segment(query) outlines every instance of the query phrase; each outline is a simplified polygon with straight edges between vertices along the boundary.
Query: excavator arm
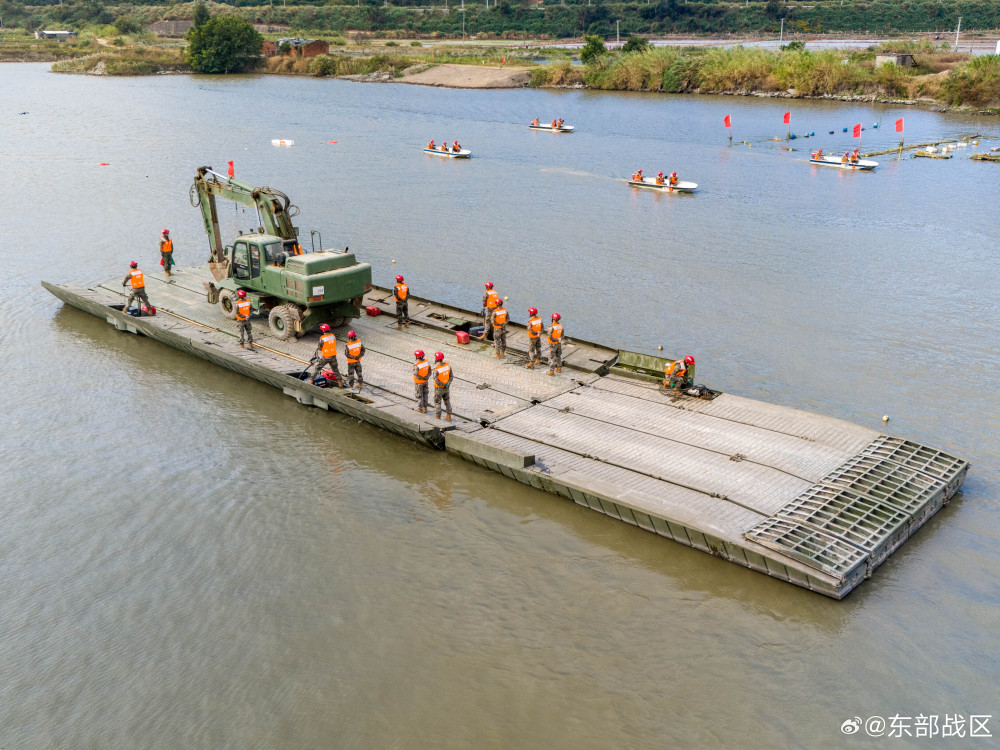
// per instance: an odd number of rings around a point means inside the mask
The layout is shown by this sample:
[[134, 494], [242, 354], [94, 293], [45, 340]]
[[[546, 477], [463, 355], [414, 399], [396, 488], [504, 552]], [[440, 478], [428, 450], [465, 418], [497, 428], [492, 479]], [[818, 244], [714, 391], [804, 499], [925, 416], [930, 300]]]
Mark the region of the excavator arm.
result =
[[216, 201], [216, 197], [224, 198], [255, 210], [260, 220], [260, 227], [266, 233], [280, 237], [284, 240], [296, 241], [296, 231], [290, 220], [298, 211], [285, 194], [268, 187], [254, 187], [213, 171], [211, 167], [199, 167], [194, 182], [194, 191], [196, 192], [211, 250], [209, 265], [216, 280], [220, 281], [228, 276], [229, 261], [225, 254], [225, 247], [221, 238]]

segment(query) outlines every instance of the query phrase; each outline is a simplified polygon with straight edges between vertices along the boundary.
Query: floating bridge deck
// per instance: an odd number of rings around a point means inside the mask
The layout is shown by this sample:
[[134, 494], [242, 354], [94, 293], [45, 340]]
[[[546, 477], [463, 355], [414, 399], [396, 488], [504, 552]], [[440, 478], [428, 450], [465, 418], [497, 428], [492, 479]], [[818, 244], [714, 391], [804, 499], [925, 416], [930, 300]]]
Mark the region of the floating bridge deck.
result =
[[[723, 393], [710, 400], [668, 393], [619, 365], [619, 351], [572, 338], [564, 347], [564, 370], [554, 377], [522, 367], [528, 339], [522, 326], [512, 326], [506, 360], [495, 360], [491, 343], [457, 344], [454, 332], [482, 322], [475, 313], [411, 296], [411, 327], [396, 331], [394, 314], [359, 318], [338, 330], [341, 340], [352, 327], [366, 346], [364, 389], [359, 393], [305, 384], [298, 376], [316, 348], [316, 334], [285, 342], [270, 337], [265, 320], [253, 320], [257, 352], [240, 349], [234, 323], [206, 301], [202, 282], [210, 279], [207, 267], [177, 271], [169, 285], [161, 274], [146, 274], [148, 294], [159, 314], [136, 318], [122, 312], [123, 290], [118, 279], [92, 288], [44, 283], [44, 287], [66, 303], [104, 319], [118, 329], [147, 336], [273, 386], [303, 404], [345, 413], [426, 445], [447, 450], [481, 466], [702, 551], [838, 599], [856, 587], [959, 489], [969, 468], [966, 461], [934, 449], [840, 420]], [[412, 351], [444, 351], [454, 370], [452, 392], [455, 420], [449, 423], [416, 412], [411, 372]], [[393, 313], [391, 293], [376, 287], [364, 302]]]

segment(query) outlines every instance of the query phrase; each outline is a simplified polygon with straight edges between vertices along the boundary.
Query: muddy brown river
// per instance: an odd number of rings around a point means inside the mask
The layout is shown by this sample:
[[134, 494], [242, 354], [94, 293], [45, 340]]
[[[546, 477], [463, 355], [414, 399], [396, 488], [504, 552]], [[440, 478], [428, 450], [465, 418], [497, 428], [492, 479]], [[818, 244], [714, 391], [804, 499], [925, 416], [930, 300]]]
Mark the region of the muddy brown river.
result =
[[[855, 143], [843, 129], [863, 122], [862, 151], [893, 146], [895, 118], [904, 117], [908, 143], [1000, 132], [1000, 120], [885, 105], [558, 91], [465, 91], [299, 78], [166, 76], [120, 80], [52, 75], [45, 64], [0, 65], [0, 122], [4, 209], [0, 214], [0, 420], [0, 601], [0, 748], [351, 748], [986, 747], [971, 731], [1000, 731], [1000, 468], [999, 165], [968, 160], [1000, 139], [956, 151], [952, 161], [882, 158], [874, 174], [850, 174], [808, 165], [810, 148], [841, 152]], [[198, 165], [224, 168], [233, 159], [238, 178], [284, 190], [302, 210], [296, 224], [372, 263], [377, 284], [403, 272], [414, 294], [475, 308], [486, 280], [496, 283], [519, 321], [529, 305], [561, 312], [569, 335], [642, 351], [696, 355], [699, 380], [719, 389], [878, 427], [966, 457], [973, 463], [962, 491], [846, 600], [834, 601], [711, 557], [344, 417], [300, 406], [277, 391], [65, 307], [40, 288], [39, 281], [94, 283], [125, 274], [129, 259], [154, 268], [160, 230], [170, 228], [180, 267], [206, 261], [207, 239], [187, 193]], [[671, 171], [702, 186], [692, 197], [631, 190], [622, 180], [637, 168]], [[429, 139], [461, 141], [474, 158], [448, 161], [420, 153]], [[223, 234], [255, 228], [256, 217], [222, 203]], [[536, 116], [573, 124], [573, 135], [530, 132], [525, 125]], [[814, 137], [775, 143], [790, 108], [793, 133]], [[735, 144], [729, 148], [721, 121], [731, 114]]]

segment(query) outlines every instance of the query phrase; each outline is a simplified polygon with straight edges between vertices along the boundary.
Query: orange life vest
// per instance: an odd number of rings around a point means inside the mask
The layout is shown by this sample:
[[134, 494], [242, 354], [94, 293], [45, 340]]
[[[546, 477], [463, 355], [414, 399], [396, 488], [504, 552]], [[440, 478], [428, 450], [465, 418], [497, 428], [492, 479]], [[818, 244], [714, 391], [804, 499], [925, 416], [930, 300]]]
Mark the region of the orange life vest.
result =
[[241, 300], [238, 300], [236, 306], [236, 316], [238, 321], [244, 321], [248, 319], [252, 312], [252, 302], [248, 299]]
[[500, 300], [499, 295], [493, 290], [488, 290], [486, 297], [486, 308], [492, 310], [499, 306]]
[[435, 374], [435, 388], [443, 388], [449, 384], [451, 376], [451, 368], [446, 362], [442, 362], [434, 366]]
[[161, 239], [161, 252], [166, 253], [172, 252], [172, 240], [168, 239]]
[[561, 323], [552, 323], [548, 330], [548, 339], [550, 343], [557, 343], [562, 338], [563, 332], [563, 327]]
[[678, 182], [678, 178], [674, 176], [671, 176], [669, 181], [671, 186], [672, 185], [676, 185]]
[[346, 354], [348, 363], [356, 363], [360, 362], [362, 346], [360, 341], [355, 340], [353, 341], [349, 341], [346, 346]]
[[416, 362], [413, 369], [413, 379], [416, 384], [426, 384], [430, 373], [430, 365], [424, 358]]
[[434, 141], [432, 141], [428, 143], [426, 147], [428, 149], [433, 149], [435, 148], [435, 144]]
[[399, 300], [406, 300], [408, 295], [408, 286], [404, 283], [397, 283], [394, 288], [394, 289]]
[[538, 338], [542, 330], [543, 325], [541, 319], [536, 316], [531, 318], [530, 317], [527, 330], [529, 338], [534, 339]]
[[506, 309], [501, 308], [495, 311], [493, 319], [493, 328], [499, 330], [507, 323], [508, 313]]
[[130, 281], [132, 289], [139, 289], [144, 288], [144, 280], [143, 273], [138, 269], [134, 269], [130, 271], [131, 281]]
[[325, 358], [330, 358], [335, 357], [337, 353], [336, 346], [336, 336], [332, 333], [328, 333], [321, 336], [320, 339], [321, 355]]
[[665, 373], [666, 377], [675, 377], [683, 379], [686, 375], [686, 367], [683, 362], [683, 361], [679, 360], [672, 363], [668, 363], [665, 368]]

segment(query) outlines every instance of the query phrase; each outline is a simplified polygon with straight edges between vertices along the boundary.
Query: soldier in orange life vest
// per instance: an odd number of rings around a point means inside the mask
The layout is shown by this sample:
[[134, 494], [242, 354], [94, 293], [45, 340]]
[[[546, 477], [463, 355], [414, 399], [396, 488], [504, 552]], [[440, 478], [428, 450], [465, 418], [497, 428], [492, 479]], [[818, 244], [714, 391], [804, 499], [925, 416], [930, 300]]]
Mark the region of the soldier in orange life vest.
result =
[[485, 287], [486, 290], [483, 297], [484, 321], [484, 328], [483, 339], [487, 338], [490, 330], [493, 312], [501, 302], [499, 295], [494, 291], [492, 282], [486, 282]]
[[537, 116], [530, 124], [532, 125], [530, 126], [539, 126], [540, 122], [540, 120]]
[[312, 383], [316, 375], [326, 367], [332, 368], [337, 384], [342, 386], [342, 381], [337, 360], [336, 337], [327, 323], [320, 325], [320, 341], [313, 358], [314, 368], [312, 373], [305, 382]]
[[494, 358], [501, 358], [505, 355], [507, 335], [508, 313], [501, 299], [497, 308], [494, 310], [492, 318], [493, 333], [495, 348]]
[[251, 300], [246, 298], [246, 292], [241, 289], [236, 292], [237, 298], [235, 309], [237, 325], [240, 335], [240, 347], [244, 349], [244, 341], [246, 338], [250, 351], [254, 350], [252, 329], [250, 318], [253, 312]]
[[131, 290], [127, 298], [124, 309], [128, 310], [136, 298], [151, 311], [152, 307], [146, 294], [143, 273], [139, 270], [135, 261], [130, 261], [130, 271], [126, 276], [123, 282], [122, 286], [130, 285]]
[[346, 348], [348, 387], [353, 387], [356, 374], [359, 392], [363, 387], [363, 380], [361, 360], [366, 351], [364, 346], [357, 338], [356, 332], [352, 330], [348, 334], [348, 341]]
[[417, 399], [418, 405], [416, 410], [421, 413], [426, 413], [428, 405], [428, 382], [431, 370], [431, 366], [426, 360], [424, 352], [421, 350], [414, 351], [415, 361], [413, 368], [413, 377], [415, 385], [415, 398]]
[[461, 147], [457, 141], [453, 141], [452, 148], [452, 152], [458, 153], [457, 152], [461, 151]]
[[555, 372], [562, 372], [562, 366], [561, 356], [562, 348], [563, 327], [561, 323], [561, 316], [557, 313], [553, 313], [551, 317], [552, 321], [548, 330], [549, 356], [549, 370], [546, 375], [554, 376]]
[[408, 315], [408, 287], [404, 282], [404, 277], [401, 275], [397, 275], [393, 293], [396, 304], [397, 330], [400, 330], [403, 325], [409, 328], [410, 322]]
[[664, 183], [664, 177], [663, 172], [659, 172], [657, 176], [655, 181], [657, 185], [663, 185]]
[[672, 172], [669, 179], [669, 184], [673, 186], [677, 185], [678, 183], [678, 177], [676, 172]]
[[678, 360], [666, 366], [665, 373], [664, 387], [668, 387], [678, 391], [683, 387], [690, 384], [693, 379], [689, 374], [689, 368], [693, 367], [695, 363], [694, 359], [690, 354], [682, 360]]
[[530, 369], [541, 363], [541, 335], [544, 331], [544, 326], [539, 316], [536, 308], [532, 307], [528, 309], [529, 315], [529, 320], [527, 326], [527, 333], [529, 340], [528, 362], [525, 366]]
[[427, 144], [426, 149], [433, 150], [436, 148], [434, 139], [432, 140]]
[[443, 400], [446, 410], [445, 421], [451, 421], [452, 411], [450, 397], [450, 388], [452, 377], [451, 365], [444, 361], [444, 354], [440, 352], [435, 352], [434, 379], [435, 391], [434, 395], [435, 413], [436, 418], [440, 420], [441, 412], [441, 405]]
[[172, 277], [171, 268], [174, 264], [172, 257], [172, 241], [169, 236], [169, 230], [165, 228], [162, 232], [162, 236], [160, 241], [161, 263], [163, 267], [165, 276]]

